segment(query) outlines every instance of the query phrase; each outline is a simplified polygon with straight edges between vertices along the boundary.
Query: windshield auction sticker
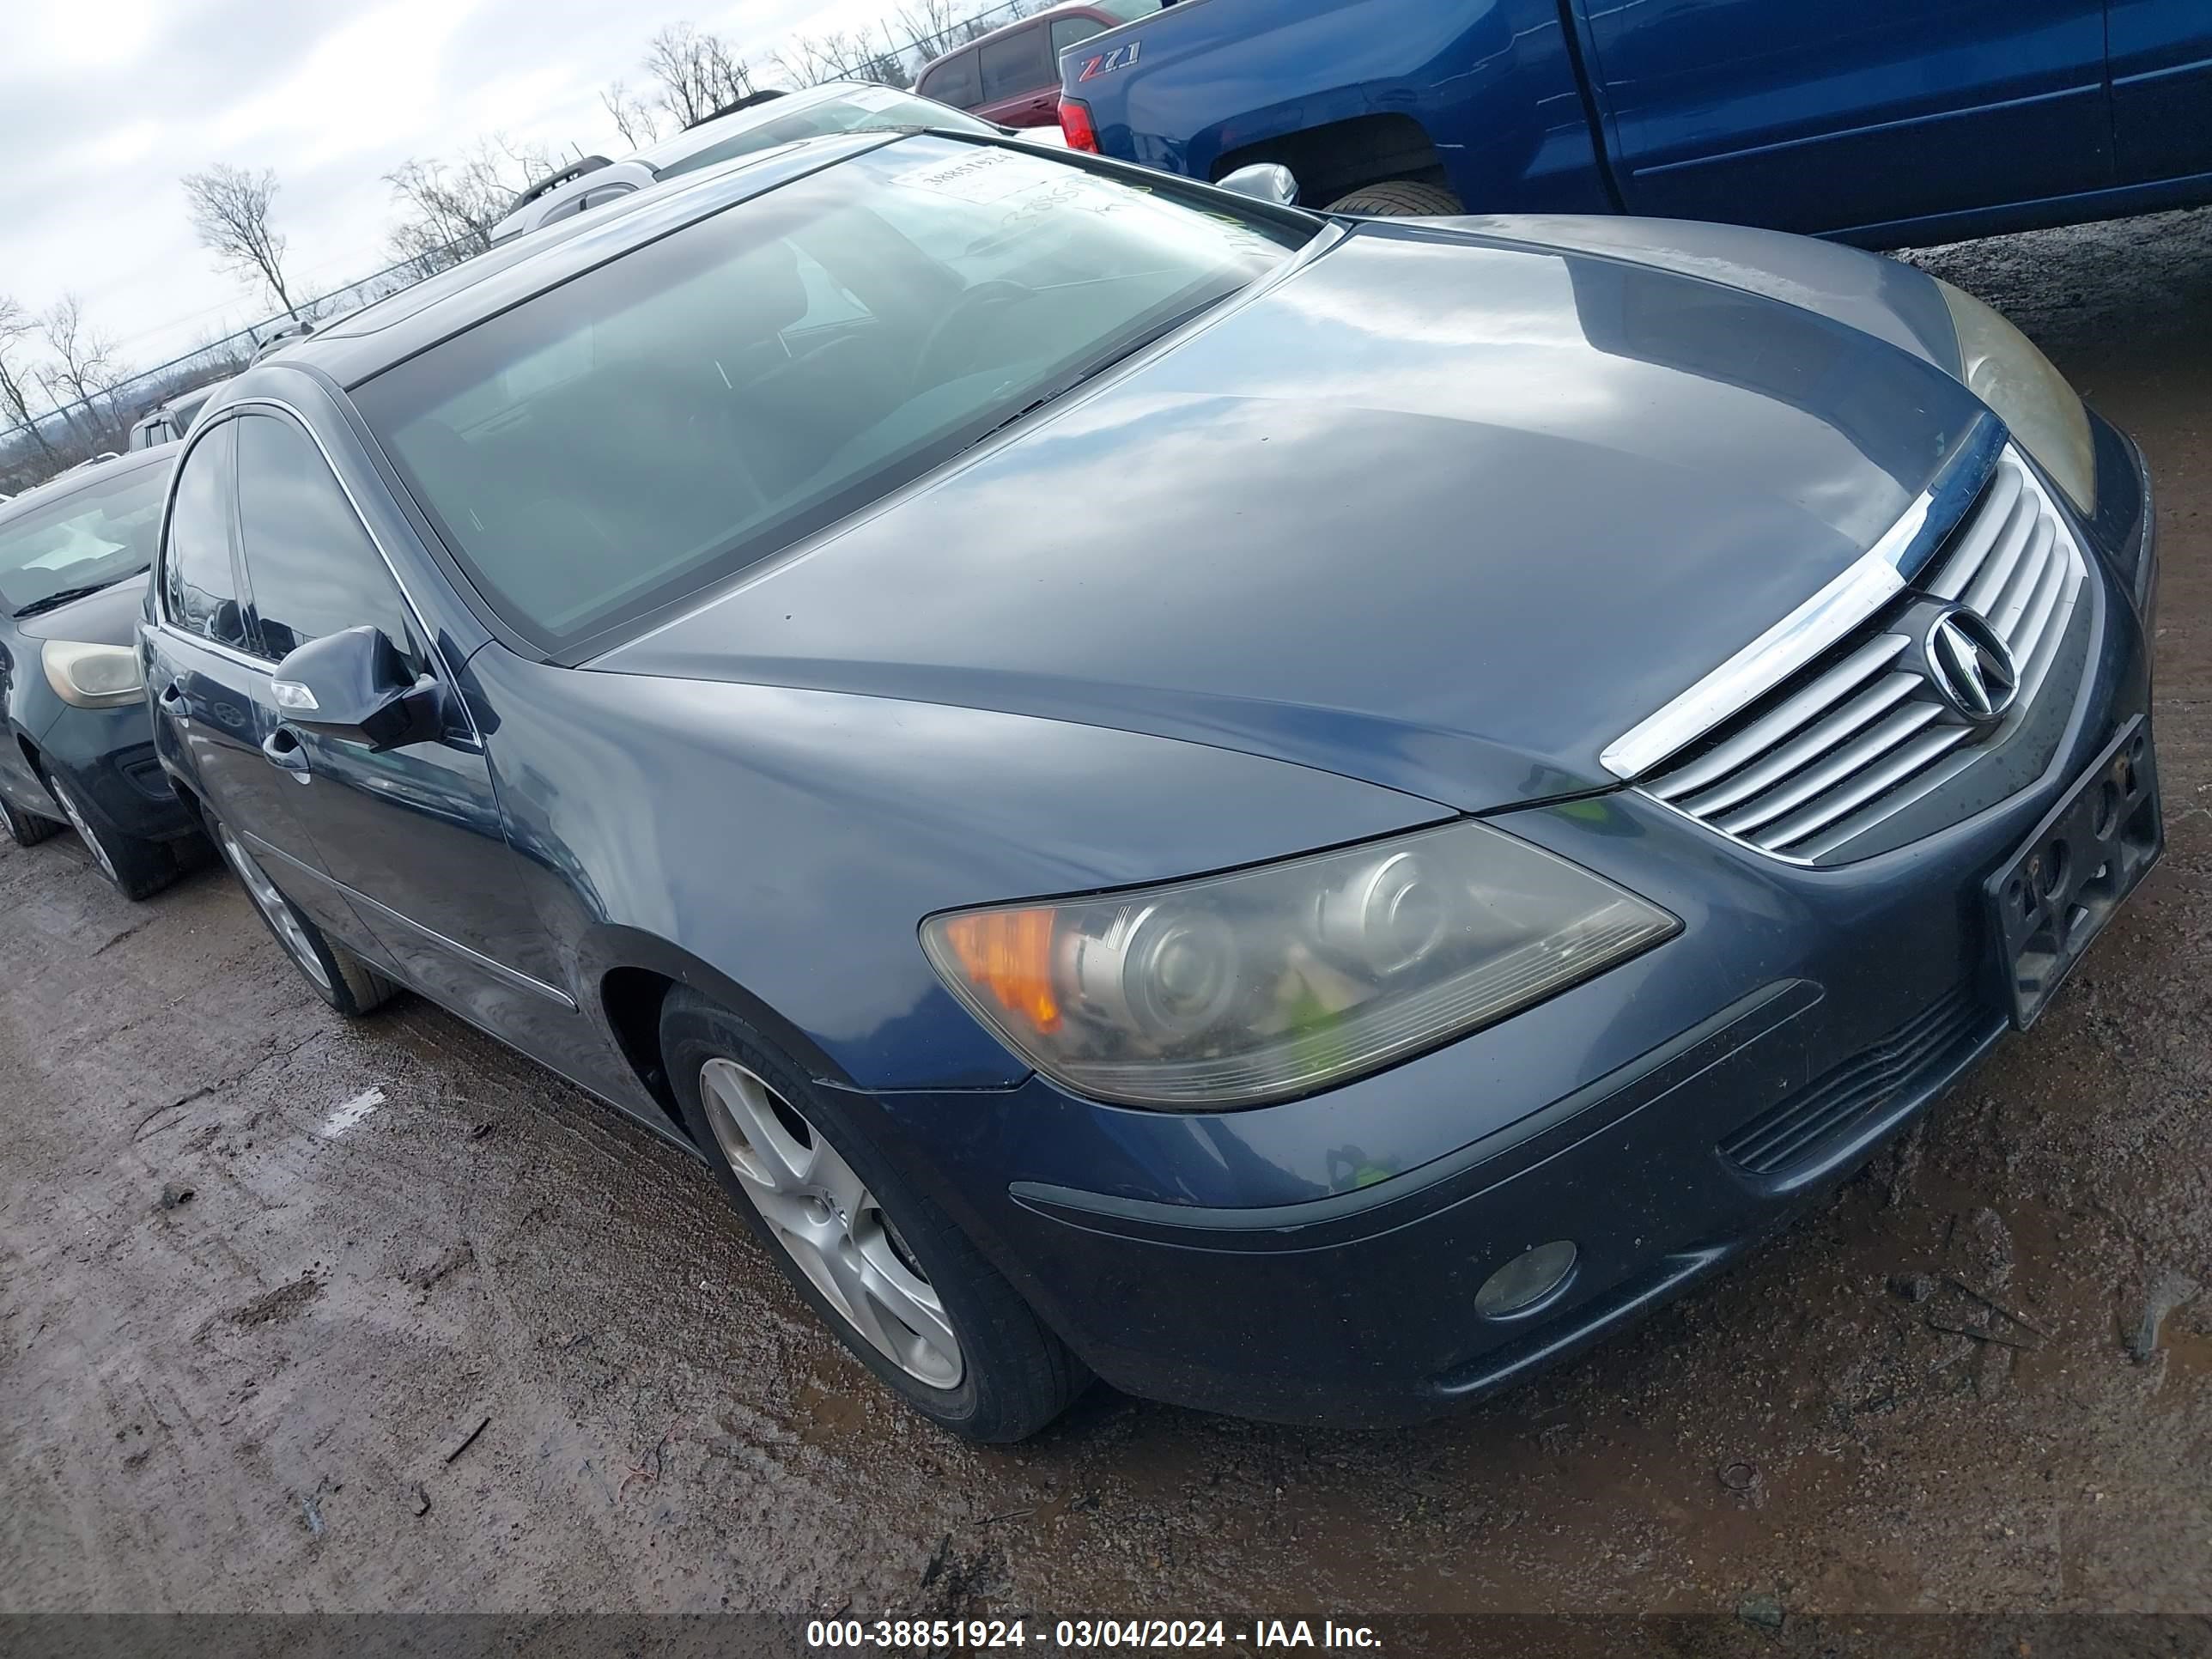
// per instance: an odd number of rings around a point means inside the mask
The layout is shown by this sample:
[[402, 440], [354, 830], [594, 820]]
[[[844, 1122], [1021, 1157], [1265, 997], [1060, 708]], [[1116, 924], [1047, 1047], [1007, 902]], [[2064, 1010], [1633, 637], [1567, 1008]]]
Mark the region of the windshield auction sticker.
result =
[[983, 149], [952, 160], [931, 161], [895, 174], [890, 182], [981, 204], [998, 203], [1023, 191], [1060, 181], [1066, 175], [1064, 167], [1002, 149]]

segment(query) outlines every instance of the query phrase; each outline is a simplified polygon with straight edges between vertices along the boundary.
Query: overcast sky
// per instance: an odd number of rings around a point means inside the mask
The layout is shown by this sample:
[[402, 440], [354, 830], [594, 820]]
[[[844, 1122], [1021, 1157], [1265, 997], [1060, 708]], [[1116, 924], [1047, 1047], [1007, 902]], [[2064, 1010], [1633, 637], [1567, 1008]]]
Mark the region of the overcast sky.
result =
[[289, 241], [287, 276], [295, 295], [320, 293], [380, 267], [392, 201], [381, 177], [405, 159], [453, 155], [484, 132], [618, 155], [623, 149], [598, 102], [599, 89], [618, 76], [641, 88], [638, 61], [660, 25], [685, 20], [723, 33], [757, 64], [793, 31], [858, 27], [890, 9], [882, 0], [5, 0], [0, 83], [0, 290], [36, 312], [70, 289], [133, 367], [149, 367], [211, 337], [259, 320], [274, 308], [264, 292], [218, 270], [190, 228], [179, 177], [217, 161], [278, 173], [276, 223]]

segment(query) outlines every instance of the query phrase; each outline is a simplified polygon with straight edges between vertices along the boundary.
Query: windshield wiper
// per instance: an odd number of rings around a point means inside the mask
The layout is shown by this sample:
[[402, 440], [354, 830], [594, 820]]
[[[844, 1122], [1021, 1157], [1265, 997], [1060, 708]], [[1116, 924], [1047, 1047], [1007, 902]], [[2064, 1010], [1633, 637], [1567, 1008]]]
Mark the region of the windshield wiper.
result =
[[977, 436], [969, 447], [982, 442], [1036, 410], [1064, 397], [1088, 381], [1131, 357], [1221, 302], [1228, 295], [1217, 295], [1182, 310], [1162, 323], [1139, 331], [1134, 337], [1116, 344], [1052, 385], [1048, 388]]
[[19, 619], [38, 615], [102, 592], [131, 576], [144, 574], [151, 566], [143, 566], [136, 569], [99, 582], [63, 589], [40, 598], [14, 611], [11, 616]]

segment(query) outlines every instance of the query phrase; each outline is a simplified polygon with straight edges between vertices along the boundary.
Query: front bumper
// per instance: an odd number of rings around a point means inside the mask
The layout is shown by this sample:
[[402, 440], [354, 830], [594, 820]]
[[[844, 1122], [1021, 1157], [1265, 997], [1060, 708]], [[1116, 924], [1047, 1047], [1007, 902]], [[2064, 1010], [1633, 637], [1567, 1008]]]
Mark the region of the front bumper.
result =
[[128, 836], [158, 842], [179, 839], [197, 832], [197, 823], [170, 784], [155, 753], [148, 710], [143, 703], [111, 709], [84, 709], [58, 704], [59, 711], [33, 739], [48, 773], [60, 772], [78, 786], [80, 795], [107, 824]]
[[[2091, 654], [2054, 760], [2033, 787], [1962, 822], [1880, 857], [1816, 870], [1745, 849], [1632, 790], [1507, 815], [1502, 827], [1622, 883], [1684, 919], [1677, 939], [1502, 1024], [1354, 1084], [1279, 1106], [1209, 1116], [1126, 1110], [1078, 1100], [1037, 1078], [1009, 1092], [884, 1096], [881, 1103], [951, 1209], [1096, 1372], [1128, 1392], [1242, 1415], [1297, 1421], [1371, 1422], [1418, 1419], [1531, 1373], [1668, 1298], [1747, 1249], [1931, 1103], [2011, 1026], [1984, 886], [2130, 720], [2149, 717], [2150, 516], [2133, 448], [2100, 423], [2100, 509], [2084, 538], [2096, 550]], [[1568, 1281], [1533, 1309], [1501, 1319], [1476, 1311], [1475, 1292], [1499, 1266], [1556, 1239], [1577, 1246]]]

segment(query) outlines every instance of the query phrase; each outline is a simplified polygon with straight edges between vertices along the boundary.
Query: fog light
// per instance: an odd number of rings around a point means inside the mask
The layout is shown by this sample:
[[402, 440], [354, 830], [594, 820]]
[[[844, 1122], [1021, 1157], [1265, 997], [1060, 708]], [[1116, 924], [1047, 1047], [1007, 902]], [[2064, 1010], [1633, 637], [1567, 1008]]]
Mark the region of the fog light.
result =
[[1508, 1262], [1491, 1275], [1475, 1295], [1476, 1311], [1489, 1318], [1507, 1316], [1530, 1307], [1559, 1289], [1571, 1272], [1577, 1258], [1577, 1246], [1570, 1241], [1555, 1241], [1534, 1248]]

